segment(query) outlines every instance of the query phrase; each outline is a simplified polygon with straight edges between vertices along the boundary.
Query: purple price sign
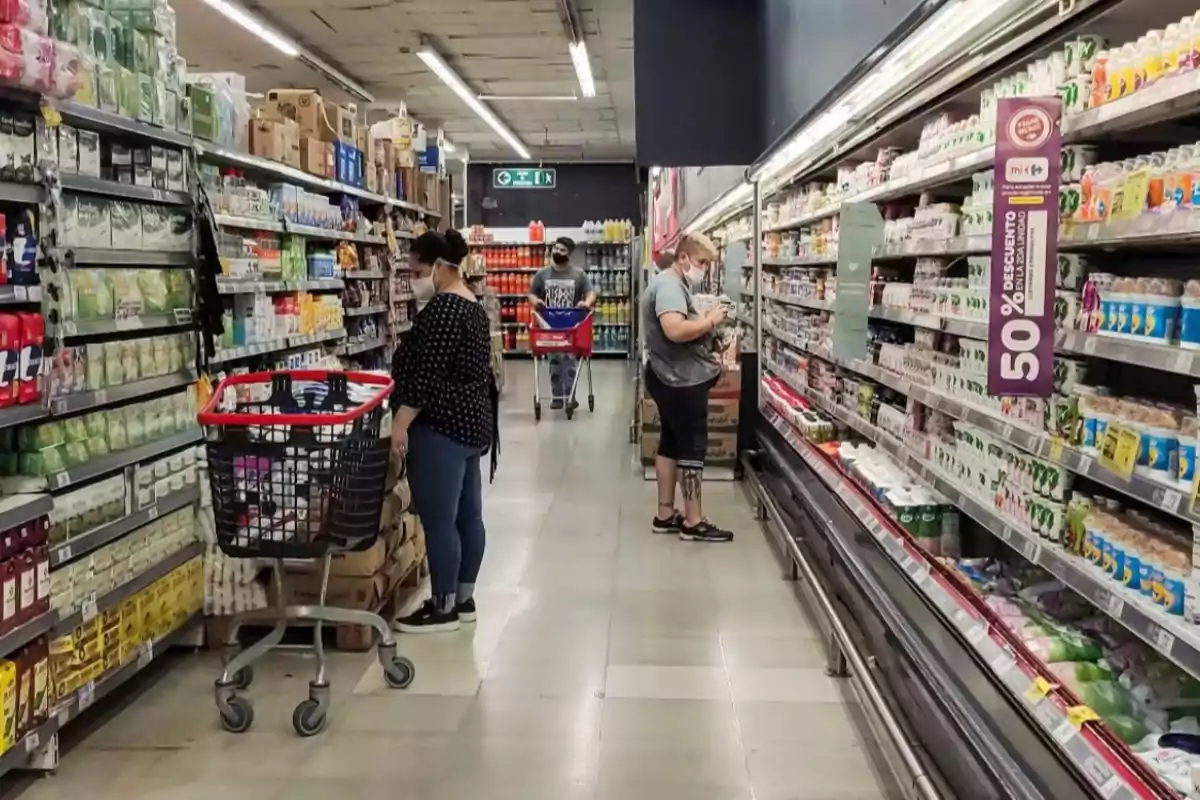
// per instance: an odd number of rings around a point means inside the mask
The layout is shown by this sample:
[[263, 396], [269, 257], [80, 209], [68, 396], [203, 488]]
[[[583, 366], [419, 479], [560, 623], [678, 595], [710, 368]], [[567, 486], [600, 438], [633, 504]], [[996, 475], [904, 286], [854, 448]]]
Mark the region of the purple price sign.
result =
[[1057, 97], [1005, 99], [998, 103], [995, 206], [990, 279], [987, 392], [994, 396], [1026, 396], [1049, 397], [1052, 392], [1055, 283], [1057, 249], [1061, 135], [1060, 129], [1061, 99]]

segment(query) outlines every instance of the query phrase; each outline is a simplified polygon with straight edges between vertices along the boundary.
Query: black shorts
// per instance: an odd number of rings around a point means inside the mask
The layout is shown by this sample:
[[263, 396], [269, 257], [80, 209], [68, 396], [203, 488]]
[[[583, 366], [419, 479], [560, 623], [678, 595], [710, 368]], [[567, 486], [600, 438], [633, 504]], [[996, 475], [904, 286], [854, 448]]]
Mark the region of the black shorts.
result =
[[661, 436], [657, 452], [659, 456], [676, 461], [684, 468], [703, 468], [707, 449], [707, 404], [710, 391], [716, 381], [708, 381], [698, 385], [686, 387], [671, 387], [662, 382], [648, 365], [645, 371], [645, 384], [647, 392], [656, 403], [661, 421]]

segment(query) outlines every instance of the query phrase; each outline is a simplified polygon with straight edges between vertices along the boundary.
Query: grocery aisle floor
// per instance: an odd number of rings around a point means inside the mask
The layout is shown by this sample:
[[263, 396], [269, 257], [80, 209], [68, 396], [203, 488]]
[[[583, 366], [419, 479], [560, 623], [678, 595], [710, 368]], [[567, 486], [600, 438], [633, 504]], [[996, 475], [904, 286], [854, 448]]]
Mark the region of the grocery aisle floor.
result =
[[632, 380], [624, 363], [597, 363], [597, 411], [567, 422], [559, 411], [533, 425], [528, 362], [510, 363], [503, 408], [501, 469], [484, 502], [490, 542], [478, 590], [480, 621], [453, 635], [399, 636], [401, 651], [416, 661], [418, 678], [407, 692], [389, 690], [369, 655], [332, 653], [332, 708], [328, 730], [314, 739], [300, 739], [291, 731], [291, 709], [306, 696], [311, 664], [298, 655], [279, 654], [262, 663], [250, 692], [257, 716], [253, 731], [239, 737], [219, 730], [211, 690], [219, 659], [208, 653], [182, 660], [151, 688], [66, 755], [58, 775], [38, 782], [22, 796], [28, 800], [138, 798], [145, 800], [410, 797], [425, 800], [642, 800], [875, 800], [884, 797], [856, 736], [837, 683], [824, 675], [821, 649], [735, 484], [706, 484], [708, 513], [740, 534], [729, 546], [688, 543], [648, 532], [656, 493], [633, 466], [627, 437]]

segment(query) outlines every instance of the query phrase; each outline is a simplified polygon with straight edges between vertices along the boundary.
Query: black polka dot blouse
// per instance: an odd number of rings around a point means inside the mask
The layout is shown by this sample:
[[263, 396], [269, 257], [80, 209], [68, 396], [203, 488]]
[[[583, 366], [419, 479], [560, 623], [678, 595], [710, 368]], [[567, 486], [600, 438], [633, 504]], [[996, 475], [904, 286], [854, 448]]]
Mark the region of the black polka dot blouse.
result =
[[437, 295], [418, 313], [412, 328], [395, 355], [393, 366], [395, 386], [391, 407], [396, 410], [402, 405], [420, 409], [414, 424], [425, 425], [463, 445], [484, 448], [491, 443], [495, 420], [492, 399], [494, 389], [489, 324], [483, 305], [448, 291]]

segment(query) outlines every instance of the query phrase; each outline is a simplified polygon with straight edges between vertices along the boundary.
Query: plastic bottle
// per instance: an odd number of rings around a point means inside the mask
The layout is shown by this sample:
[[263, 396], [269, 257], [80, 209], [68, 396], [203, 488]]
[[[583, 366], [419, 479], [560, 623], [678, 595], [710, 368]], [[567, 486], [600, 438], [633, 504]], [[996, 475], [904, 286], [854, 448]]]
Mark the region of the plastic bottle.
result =
[[1108, 70], [1110, 55], [1108, 50], [1102, 50], [1097, 53], [1091, 72], [1092, 77], [1090, 102], [1088, 107], [1097, 107], [1108, 101], [1111, 89], [1110, 87]]
[[1163, 33], [1160, 48], [1164, 75], [1171, 78], [1181, 71], [1182, 47], [1186, 40], [1182, 34], [1182, 28], [1181, 23], [1173, 23], [1168, 25]]
[[22, 348], [20, 319], [15, 313], [0, 313], [0, 408], [16, 404], [20, 355]]

